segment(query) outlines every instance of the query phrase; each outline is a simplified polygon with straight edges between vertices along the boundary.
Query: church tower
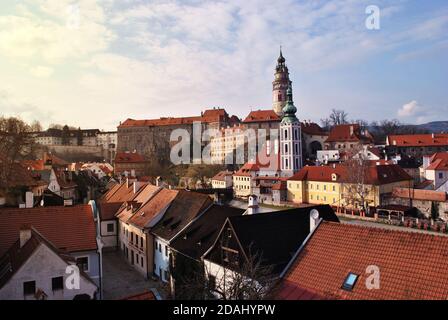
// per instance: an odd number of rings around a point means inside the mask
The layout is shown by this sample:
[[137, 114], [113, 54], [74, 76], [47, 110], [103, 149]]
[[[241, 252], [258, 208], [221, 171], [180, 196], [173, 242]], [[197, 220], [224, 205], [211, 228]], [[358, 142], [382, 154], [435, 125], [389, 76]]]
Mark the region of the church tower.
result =
[[296, 115], [297, 109], [294, 105], [291, 85], [289, 85], [286, 92], [286, 104], [282, 111], [283, 115], [280, 125], [280, 134], [281, 156], [281, 172], [283, 176], [291, 177], [302, 168], [302, 152], [301, 129], [301, 125]]
[[277, 60], [277, 64], [276, 68], [275, 77], [273, 83], [273, 109], [277, 115], [282, 116], [282, 110], [286, 104], [287, 100], [287, 89], [292, 83], [289, 78], [289, 72], [287, 67], [285, 63], [285, 59], [282, 54], [281, 47], [280, 50], [280, 54]]

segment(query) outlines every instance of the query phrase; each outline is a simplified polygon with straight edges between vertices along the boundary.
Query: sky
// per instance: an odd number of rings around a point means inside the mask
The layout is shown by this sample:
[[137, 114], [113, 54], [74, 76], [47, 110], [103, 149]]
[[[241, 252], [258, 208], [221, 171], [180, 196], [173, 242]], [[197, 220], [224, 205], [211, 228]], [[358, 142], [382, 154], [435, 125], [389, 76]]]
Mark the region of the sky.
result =
[[[327, 116], [333, 108], [347, 110], [350, 119], [378, 120], [395, 118], [406, 123], [422, 123], [435, 120], [448, 120], [448, 4], [446, 0], [410, 1], [361, 0], [311, 1], [285, 0], [172, 1], [116, 0], [2, 0], [0, 4], [0, 116], [18, 116], [26, 121], [38, 120], [45, 127], [53, 123], [111, 130], [127, 118], [146, 119], [170, 116], [193, 116], [208, 108], [223, 107], [230, 113], [243, 118], [252, 110], [272, 108], [271, 95], [273, 76], [280, 45], [289, 68], [299, 119], [317, 121]], [[379, 10], [379, 29], [366, 28], [366, 21], [372, 13], [365, 8], [374, 4]]]

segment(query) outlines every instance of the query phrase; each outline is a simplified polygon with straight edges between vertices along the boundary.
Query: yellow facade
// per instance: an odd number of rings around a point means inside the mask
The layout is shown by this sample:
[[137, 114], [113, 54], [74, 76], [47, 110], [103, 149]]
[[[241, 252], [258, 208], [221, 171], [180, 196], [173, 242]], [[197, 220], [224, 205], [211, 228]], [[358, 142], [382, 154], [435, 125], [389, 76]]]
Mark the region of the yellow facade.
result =
[[239, 198], [243, 198], [248, 197], [251, 193], [252, 192], [251, 187], [251, 183], [252, 179], [251, 176], [245, 175], [234, 175], [233, 178], [233, 188], [235, 197]]
[[[299, 181], [289, 180], [287, 183], [287, 200], [296, 203], [325, 204], [335, 206], [339, 206], [357, 208], [361, 206], [361, 196], [356, 191], [359, 187], [355, 185], [335, 181], [331, 182], [313, 181]], [[406, 180], [378, 186], [376, 185], [364, 185], [365, 194], [366, 194], [364, 198], [368, 206], [377, 206], [381, 205], [381, 195], [387, 193], [391, 193], [394, 187], [408, 187], [412, 186], [412, 181]]]

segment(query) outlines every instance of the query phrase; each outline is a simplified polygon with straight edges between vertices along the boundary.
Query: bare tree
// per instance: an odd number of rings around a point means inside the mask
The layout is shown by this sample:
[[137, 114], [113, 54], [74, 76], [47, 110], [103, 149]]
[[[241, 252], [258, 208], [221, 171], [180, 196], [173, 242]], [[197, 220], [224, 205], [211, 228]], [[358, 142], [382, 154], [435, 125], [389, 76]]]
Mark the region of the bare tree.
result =
[[331, 113], [328, 118], [321, 119], [322, 126], [328, 130], [335, 126], [348, 123], [348, 113], [347, 113], [343, 110], [332, 109]]
[[348, 160], [344, 162], [346, 173], [346, 179], [342, 186], [342, 196], [347, 205], [353, 208], [359, 208], [364, 212], [369, 208], [368, 197], [372, 190], [373, 186], [368, 183], [368, 179], [369, 169], [371, 165], [365, 152], [364, 146], [355, 149], [349, 156]]

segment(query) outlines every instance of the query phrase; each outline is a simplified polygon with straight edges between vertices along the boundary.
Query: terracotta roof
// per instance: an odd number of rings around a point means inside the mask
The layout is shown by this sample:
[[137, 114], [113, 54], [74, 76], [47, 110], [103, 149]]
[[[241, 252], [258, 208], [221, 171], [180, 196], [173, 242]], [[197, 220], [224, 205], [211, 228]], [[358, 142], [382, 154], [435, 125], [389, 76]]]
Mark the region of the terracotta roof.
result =
[[361, 133], [360, 125], [356, 124], [344, 124], [342, 125], [338, 125], [333, 127], [330, 131], [329, 136], [325, 142], [358, 142], [363, 141], [372, 142], [372, 138], [366, 135], [364, 137]]
[[425, 169], [428, 170], [441, 170], [445, 171], [448, 170], [448, 152], [439, 153], [436, 153], [431, 156], [429, 160], [430, 160], [430, 165]]
[[153, 234], [161, 238], [169, 241], [170, 240], [189, 223], [211, 205], [213, 202], [208, 195], [186, 190], [179, 190], [177, 194], [166, 211], [162, 219], [156, 224], [152, 230]]
[[19, 163], [25, 168], [32, 171], [37, 170], [44, 170], [45, 168], [45, 164], [43, 160], [23, 160]]
[[[412, 232], [406, 232], [380, 228], [375, 228], [322, 221], [308, 242], [293, 263], [284, 277], [286, 285], [278, 292], [278, 299], [297, 299], [301, 296], [290, 287], [293, 286], [299, 289], [313, 292], [320, 296], [333, 299], [423, 299], [444, 300], [448, 299], [448, 273], [439, 271], [448, 269], [448, 237]], [[369, 290], [365, 284], [368, 276], [373, 273], [367, 273], [366, 268], [372, 265], [378, 266], [380, 273], [380, 288]], [[349, 272], [359, 276], [351, 292], [341, 288]]]
[[[37, 175], [35, 179], [32, 174], [32, 171], [28, 170], [20, 164], [16, 162], [12, 162], [10, 165], [10, 170], [7, 175], [6, 180], [0, 179], [0, 187], [34, 187], [46, 184], [39, 180]], [[4, 160], [3, 161], [0, 157], [0, 166]]]
[[267, 110], [263, 110], [251, 111], [247, 117], [243, 120], [243, 123], [260, 122], [264, 122], [279, 121], [281, 120], [279, 116], [271, 109]]
[[282, 180], [279, 181], [272, 186], [272, 190], [285, 190], [287, 189], [287, 185], [286, 181]]
[[[349, 173], [350, 168], [343, 164], [339, 164], [332, 166], [308, 166], [303, 168], [288, 180], [295, 181], [312, 181], [333, 182], [337, 183], [344, 182], [350, 183], [353, 178]], [[365, 183], [368, 184], [379, 185], [414, 179], [400, 167], [394, 164], [395, 165], [372, 165], [365, 167]], [[336, 180], [331, 179], [334, 173], [336, 176]]]
[[405, 135], [389, 135], [387, 138], [387, 143], [389, 146], [408, 147], [414, 147], [437, 146], [448, 146], [448, 133], [442, 133], [440, 134], [427, 134]]
[[447, 196], [446, 192], [442, 192], [431, 190], [426, 190], [407, 188], [394, 188], [392, 195], [394, 197], [409, 199], [433, 201], [444, 202], [447, 200]]
[[116, 218], [115, 216], [118, 211], [122, 205], [124, 203], [122, 202], [99, 202], [98, 204], [98, 208], [99, 214], [101, 221], [109, 220], [113, 220]]
[[137, 153], [133, 152], [119, 152], [118, 154], [117, 152], [115, 159], [115, 163], [136, 163], [145, 162], [145, 158], [141, 155]]
[[318, 124], [311, 122], [301, 122], [301, 128], [302, 132], [309, 135], [313, 135], [328, 136], [328, 132], [325, 132]]
[[[143, 229], [148, 227], [148, 225], [153, 219], [156, 216], [164, 209], [170, 205], [178, 193], [178, 191], [174, 190], [164, 189], [160, 189], [150, 200], [140, 206], [138, 210], [127, 220], [127, 222], [139, 228]], [[121, 213], [118, 217], [121, 220], [123, 216]]]
[[10, 208], [0, 209], [0, 256], [16, 241], [21, 227], [25, 224], [33, 227], [40, 232], [43, 236], [54, 244], [58, 249], [64, 249], [69, 252], [93, 250], [97, 250], [96, 237], [96, 230], [91, 205], [64, 206], [42, 207], [21, 209], [17, 208]]
[[224, 181], [226, 176], [232, 176], [233, 174], [233, 172], [229, 171], [221, 171], [215, 175], [215, 176], [211, 179], [214, 180]]
[[201, 116], [185, 117], [164, 117], [157, 119], [144, 120], [140, 120], [128, 119], [121, 124], [119, 128], [138, 126], [142, 127], [147, 126], [167, 126], [172, 125], [191, 124], [196, 121], [205, 122], [205, 123], [218, 122], [223, 121], [228, 119], [228, 115], [224, 109], [208, 109], [203, 112]]
[[238, 171], [234, 173], [234, 176], [250, 176], [252, 171], [253, 172], [254, 172], [259, 170], [259, 166], [257, 164], [253, 163], [245, 163]]

